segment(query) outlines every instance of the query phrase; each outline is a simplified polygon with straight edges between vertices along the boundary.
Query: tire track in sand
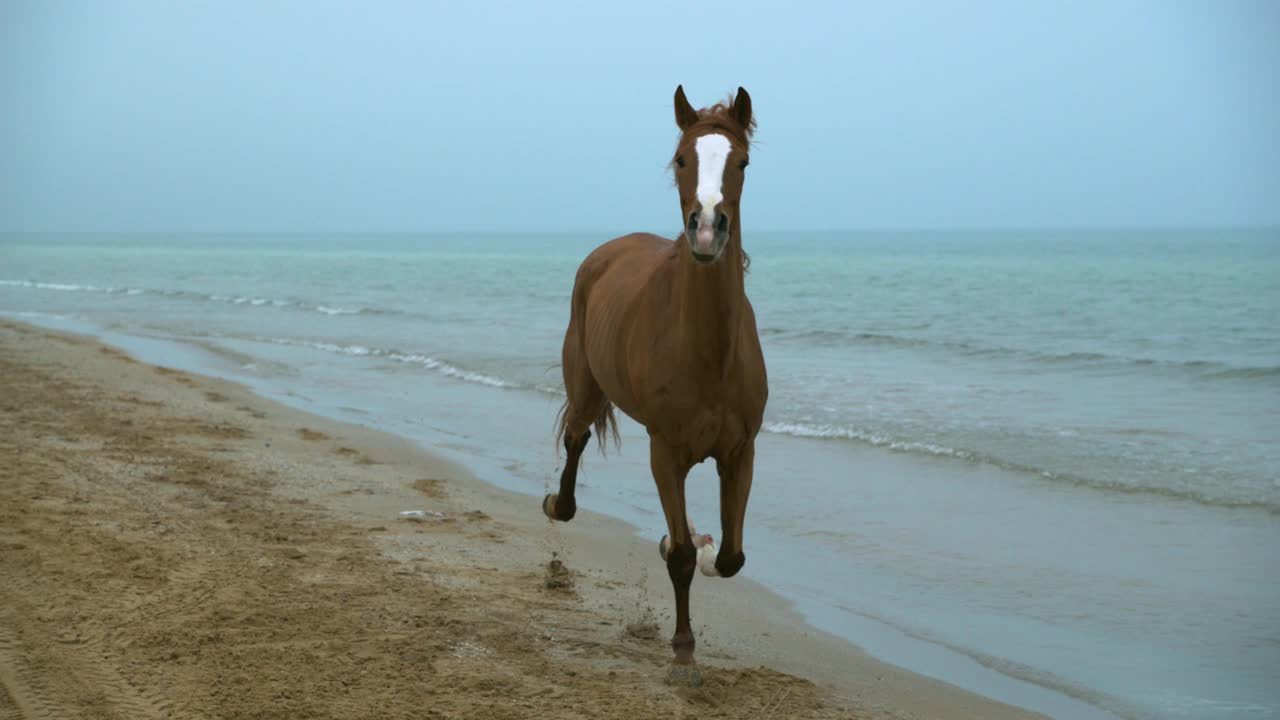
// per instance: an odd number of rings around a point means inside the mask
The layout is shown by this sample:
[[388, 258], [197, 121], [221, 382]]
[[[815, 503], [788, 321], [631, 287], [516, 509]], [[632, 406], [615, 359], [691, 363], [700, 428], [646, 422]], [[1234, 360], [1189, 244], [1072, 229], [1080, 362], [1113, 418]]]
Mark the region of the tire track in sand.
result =
[[150, 602], [135, 607], [130, 621], [109, 628], [92, 622], [78, 638], [80, 651], [77, 655], [77, 671], [82, 680], [100, 692], [107, 705], [125, 720], [180, 720], [194, 716], [187, 705], [170, 696], [153, 690], [147, 685], [130, 680], [114, 670], [124, 662], [113, 652], [113, 648], [125, 647], [131, 640], [130, 630], [139, 625], [153, 624], [172, 615], [187, 612], [207, 602], [217, 590], [218, 585], [197, 562], [180, 562], [166, 574], [171, 587], [164, 593], [149, 598]]
[[0, 720], [23, 720], [24, 716], [23, 712], [12, 698], [3, 682], [0, 682]]
[[0, 720], [50, 720], [61, 716], [47, 699], [48, 695], [38, 674], [21, 662], [23, 654], [5, 626], [10, 618], [5, 617], [0, 624]]
[[124, 639], [122, 633], [111, 631], [97, 638], [87, 639], [81, 644], [75, 658], [76, 671], [80, 680], [100, 692], [107, 705], [118, 713], [121, 718], [144, 720], [170, 720], [176, 717], [173, 702], [144, 686], [136, 685], [119, 674], [114, 668], [120, 663], [112, 654], [110, 648]]
[[40, 646], [57, 648], [55, 652], [41, 659], [54, 667], [33, 667], [23, 645], [8, 632], [10, 616], [0, 621], [0, 720], [52, 720], [77, 716], [81, 707], [66, 707], [50, 699], [67, 695], [71, 687], [54, 687], [76, 685], [94, 695], [96, 705], [105, 705], [112, 716], [130, 720], [176, 720], [172, 703], [158, 694], [133, 684], [113, 669], [118, 663], [108, 649], [117, 640], [116, 633], [107, 633], [96, 639], [80, 638], [76, 641], [54, 641], [48, 638]]

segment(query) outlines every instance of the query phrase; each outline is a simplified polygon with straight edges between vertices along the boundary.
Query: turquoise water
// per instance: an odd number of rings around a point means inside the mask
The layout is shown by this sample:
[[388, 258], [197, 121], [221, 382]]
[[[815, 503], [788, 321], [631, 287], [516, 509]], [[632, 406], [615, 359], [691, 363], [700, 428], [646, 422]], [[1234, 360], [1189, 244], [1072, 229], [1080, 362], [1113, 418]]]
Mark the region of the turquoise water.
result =
[[[1132, 717], [1280, 716], [1280, 560], [1280, 231], [1197, 231], [748, 235], [753, 264], [749, 278], [772, 388], [749, 522], [768, 547], [749, 553], [748, 573], [785, 591], [818, 623], [900, 663], [991, 691], [987, 672], [1076, 699], [1050, 708], [1062, 717], [1086, 713], [1085, 705]], [[120, 334], [182, 341], [214, 354], [231, 376], [454, 449], [514, 488], [537, 494], [556, 468], [549, 434], [559, 391], [558, 355], [576, 263], [604, 236], [8, 236], [0, 240], [0, 310], [35, 320], [64, 317]], [[639, 430], [630, 426], [622, 458], [588, 462], [587, 493], [605, 510], [660, 531]], [[697, 517], [716, 517], [710, 482], [690, 499]], [[984, 670], [928, 658], [923, 646], [942, 648]]]

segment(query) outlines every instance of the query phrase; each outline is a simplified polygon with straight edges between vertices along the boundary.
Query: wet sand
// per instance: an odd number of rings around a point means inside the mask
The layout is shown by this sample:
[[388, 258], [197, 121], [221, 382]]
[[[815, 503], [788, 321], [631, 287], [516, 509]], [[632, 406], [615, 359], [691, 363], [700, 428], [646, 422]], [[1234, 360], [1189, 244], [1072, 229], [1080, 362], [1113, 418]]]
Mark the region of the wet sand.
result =
[[[0, 718], [681, 718], [1012, 718], [1032, 715], [894, 667], [807, 626], [785, 602], [749, 579], [695, 579], [693, 614], [705, 684], [695, 689], [666, 685], [671, 592], [654, 543], [637, 539], [629, 526], [581, 507], [573, 524], [553, 525], [540, 516], [537, 499], [496, 489], [401, 438], [312, 416], [257, 397], [236, 384], [140, 363], [95, 341], [0, 320]], [[698, 583], [735, 583], [712, 607], [698, 593]], [[423, 519], [401, 519], [402, 510], [424, 510]], [[553, 556], [567, 569], [548, 573]]]

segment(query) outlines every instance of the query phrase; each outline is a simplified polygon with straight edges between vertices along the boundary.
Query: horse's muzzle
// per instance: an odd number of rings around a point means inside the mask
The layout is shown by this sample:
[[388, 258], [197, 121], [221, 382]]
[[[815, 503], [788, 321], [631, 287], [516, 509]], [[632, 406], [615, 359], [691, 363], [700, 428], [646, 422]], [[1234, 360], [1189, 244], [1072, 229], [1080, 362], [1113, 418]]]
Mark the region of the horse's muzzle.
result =
[[689, 241], [691, 252], [695, 260], [702, 262], [711, 262], [717, 258], [727, 242], [729, 234], [729, 221], [727, 215], [722, 212], [717, 213], [713, 221], [708, 222], [702, 213], [695, 212], [690, 214], [686, 228], [686, 235]]

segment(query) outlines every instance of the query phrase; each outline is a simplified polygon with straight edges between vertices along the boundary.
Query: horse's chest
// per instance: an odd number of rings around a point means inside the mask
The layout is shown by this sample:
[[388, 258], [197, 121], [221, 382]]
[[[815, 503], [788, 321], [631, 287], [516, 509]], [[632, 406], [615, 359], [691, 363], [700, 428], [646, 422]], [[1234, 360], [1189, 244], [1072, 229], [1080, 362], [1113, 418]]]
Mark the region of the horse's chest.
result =
[[695, 388], [676, 383], [664, 388], [658, 387], [653, 404], [644, 424], [650, 431], [689, 448], [695, 462], [736, 448], [746, 439], [748, 424], [744, 415], [722, 397], [708, 397]]

